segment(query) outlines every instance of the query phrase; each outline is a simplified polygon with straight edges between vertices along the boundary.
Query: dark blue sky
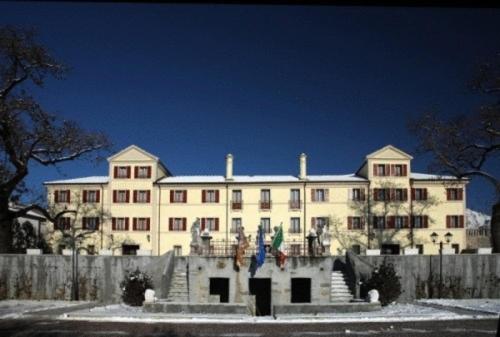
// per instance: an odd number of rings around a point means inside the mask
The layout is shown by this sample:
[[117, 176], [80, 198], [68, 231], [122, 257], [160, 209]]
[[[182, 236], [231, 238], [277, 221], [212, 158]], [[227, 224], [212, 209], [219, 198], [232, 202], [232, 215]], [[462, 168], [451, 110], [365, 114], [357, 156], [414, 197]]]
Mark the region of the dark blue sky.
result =
[[[417, 142], [406, 130], [407, 119], [433, 107], [447, 115], [468, 111], [484, 99], [467, 92], [466, 82], [473, 73], [475, 65], [500, 51], [500, 9], [336, 7], [217, 5], [50, 3], [4, 3], [0, 4], [0, 24], [35, 26], [40, 31], [40, 38], [57, 56], [73, 68], [65, 81], [49, 81], [44, 90], [37, 94], [47, 109], [79, 122], [86, 128], [102, 130], [108, 134], [118, 150], [131, 144], [136, 144], [159, 156], [174, 174], [224, 174], [224, 155], [230, 151], [235, 157], [235, 174], [298, 174], [298, 153], [307, 152], [309, 174], [341, 174], [356, 171], [365, 155], [389, 143], [413, 154]], [[78, 162], [62, 165], [60, 170], [33, 167], [27, 183], [40, 189], [42, 181], [68, 177], [106, 174], [106, 163], [95, 164]], [[476, 209], [488, 210], [494, 190], [479, 180], [469, 187], [469, 205]], [[413, 171], [426, 172], [427, 158], [415, 155]], [[497, 162], [491, 169], [500, 169]]]

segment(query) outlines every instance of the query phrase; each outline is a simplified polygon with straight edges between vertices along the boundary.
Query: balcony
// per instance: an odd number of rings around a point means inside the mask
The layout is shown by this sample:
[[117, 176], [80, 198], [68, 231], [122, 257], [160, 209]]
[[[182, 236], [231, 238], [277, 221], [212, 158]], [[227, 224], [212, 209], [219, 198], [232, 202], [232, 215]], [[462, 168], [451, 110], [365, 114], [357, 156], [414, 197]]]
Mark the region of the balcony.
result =
[[234, 210], [242, 210], [243, 204], [243, 202], [241, 201], [231, 201], [231, 209]]
[[270, 210], [271, 208], [272, 202], [270, 200], [262, 201], [262, 199], [259, 203], [261, 211], [262, 210]]
[[289, 203], [289, 209], [294, 210], [300, 210], [301, 206], [301, 204], [300, 200], [290, 200]]

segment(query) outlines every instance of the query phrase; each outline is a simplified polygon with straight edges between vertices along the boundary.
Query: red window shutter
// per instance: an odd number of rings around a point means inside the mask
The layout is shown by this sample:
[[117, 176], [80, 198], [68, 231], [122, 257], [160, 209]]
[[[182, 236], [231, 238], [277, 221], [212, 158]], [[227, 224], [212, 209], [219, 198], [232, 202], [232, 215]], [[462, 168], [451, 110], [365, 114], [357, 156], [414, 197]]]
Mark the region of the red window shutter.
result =
[[206, 190], [202, 190], [202, 203], [205, 203], [206, 201]]
[[96, 202], [99, 203], [100, 201], [100, 190], [96, 190]]
[[446, 228], [450, 228], [451, 226], [451, 218], [448, 214], [446, 217]]
[[463, 189], [461, 188], [456, 190], [458, 190], [458, 200], [463, 200]]
[[87, 201], [87, 190], [85, 190], [83, 191], [83, 195], [82, 199], [83, 203], [86, 203]]
[[365, 227], [365, 219], [364, 217], [360, 217], [361, 229], [364, 229]]
[[173, 218], [169, 218], [169, 231], [172, 231], [173, 229], [173, 220], [174, 220]]
[[205, 229], [206, 224], [206, 220], [207, 219], [203, 218], [201, 220], [201, 231], [204, 231]]
[[116, 203], [117, 197], [117, 191], [115, 190], [113, 190], [113, 203]]
[[129, 217], [125, 218], [125, 229], [128, 230], [129, 230], [129, 218], [127, 218]]
[[134, 178], [138, 178], [138, 174], [139, 168], [140, 167], [136, 166], [134, 168]]
[[83, 230], [87, 229], [87, 217], [82, 217], [82, 229], [85, 229]]
[[116, 166], [114, 166], [114, 178], [117, 178], [118, 176], [118, 167]]
[[174, 190], [170, 190], [170, 203], [173, 203], [174, 201]]
[[126, 202], [128, 203], [130, 200], [130, 190], [127, 190], [126, 193]]
[[352, 217], [350, 216], [348, 216], [348, 230], [351, 230], [352, 228]]
[[411, 188], [411, 200], [415, 200], [415, 188]]
[[464, 217], [465, 216], [461, 215], [459, 217], [459, 228], [464, 228]]
[[114, 216], [112, 219], [112, 230], [116, 230], [116, 219]]
[[391, 165], [387, 164], [385, 166], [385, 176], [389, 176], [390, 174], [390, 170], [389, 172], [390, 168], [390, 166]]
[[405, 189], [403, 189], [403, 201], [407, 201], [408, 199], [408, 191], [405, 187]]
[[395, 175], [395, 166], [396, 165], [392, 164], [390, 166], [390, 175], [393, 176]]
[[136, 190], [134, 190], [133, 193], [133, 202], [136, 203], [137, 201], [137, 195], [138, 191]]
[[219, 231], [219, 218], [215, 218], [215, 231]]
[[186, 231], [187, 223], [187, 219], [185, 218], [183, 218], [183, 225], [182, 230], [185, 231]]
[[409, 228], [409, 216], [404, 216], [403, 219], [403, 227], [405, 228]]
[[215, 190], [215, 202], [218, 203], [219, 201], [219, 190]]
[[150, 228], [150, 218], [147, 218], [146, 221], [146, 228], [149, 232]]
[[378, 164], [373, 164], [373, 174], [374, 176], [378, 176], [377, 165]]
[[131, 167], [129, 166], [127, 166], [127, 178], [130, 178], [131, 176]]
[[57, 189], [54, 193], [54, 202], [57, 203], [59, 202], [59, 192]]
[[374, 188], [373, 191], [373, 197], [374, 201], [378, 201], [378, 190], [380, 189]]
[[147, 169], [147, 178], [151, 178], [152, 169], [151, 166], [148, 166]]
[[388, 193], [390, 197], [389, 198], [390, 201], [394, 201], [395, 199], [395, 189], [386, 189], [386, 194], [388, 190], [389, 193]]
[[147, 203], [150, 203], [151, 196], [151, 192], [152, 191], [148, 190], [146, 192], [146, 199]]
[[423, 200], [427, 200], [427, 189], [425, 189], [427, 188], [423, 189]]
[[360, 189], [360, 201], [365, 201], [366, 196], [365, 195], [365, 189]]
[[71, 201], [71, 191], [70, 190], [66, 190], [68, 197], [67, 202], [70, 203]]
[[186, 203], [187, 201], [187, 190], [184, 190], [183, 193], [183, 202]]
[[451, 193], [450, 189], [446, 189], [447, 199], [448, 201], [451, 200]]
[[429, 216], [425, 215], [423, 217], [423, 226], [424, 228], [428, 228], [428, 217]]
[[395, 228], [395, 216], [388, 216], [387, 219], [387, 228]]
[[316, 201], [315, 197], [316, 193], [315, 194], [316, 190], [317, 189], [311, 189], [311, 201]]
[[99, 230], [100, 223], [100, 219], [98, 218], [96, 218], [96, 230]]
[[408, 165], [404, 164], [402, 166], [402, 176], [407, 176], [407, 166]]
[[135, 216], [133, 219], [133, 230], [137, 230], [137, 219]]

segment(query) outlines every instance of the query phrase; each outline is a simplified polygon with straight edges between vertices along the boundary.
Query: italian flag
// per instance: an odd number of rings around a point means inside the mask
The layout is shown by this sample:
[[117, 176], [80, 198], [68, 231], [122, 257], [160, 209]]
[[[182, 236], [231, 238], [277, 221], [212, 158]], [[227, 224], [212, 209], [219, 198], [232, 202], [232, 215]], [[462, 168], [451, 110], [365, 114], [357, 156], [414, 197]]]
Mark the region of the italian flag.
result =
[[283, 269], [284, 267], [285, 262], [286, 258], [283, 233], [282, 224], [280, 224], [280, 226], [274, 237], [273, 241], [272, 242], [272, 247], [276, 253], [276, 257], [278, 261], [280, 268]]

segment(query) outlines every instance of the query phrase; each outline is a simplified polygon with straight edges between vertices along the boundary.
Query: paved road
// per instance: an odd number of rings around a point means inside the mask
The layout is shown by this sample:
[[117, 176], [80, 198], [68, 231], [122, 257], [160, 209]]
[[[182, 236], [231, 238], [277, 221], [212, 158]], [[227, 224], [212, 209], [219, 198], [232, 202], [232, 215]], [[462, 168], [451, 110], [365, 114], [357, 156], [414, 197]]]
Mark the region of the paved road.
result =
[[111, 336], [186, 337], [213, 337], [217, 336], [228, 337], [278, 337], [285, 336], [300, 337], [359, 336], [396, 337], [400, 336], [407, 337], [471, 337], [496, 336], [498, 320], [473, 320], [418, 322], [384, 323], [374, 323], [294, 324], [204, 324], [137, 323], [99, 322], [75, 321], [64, 321], [47, 318], [32, 318], [34, 319], [0, 320], [0, 336], [29, 337], [33, 336], [42, 337]]

